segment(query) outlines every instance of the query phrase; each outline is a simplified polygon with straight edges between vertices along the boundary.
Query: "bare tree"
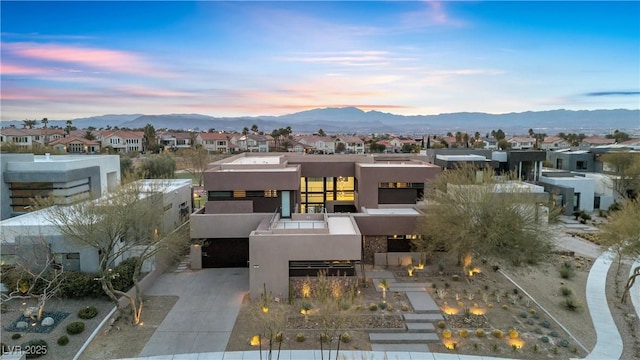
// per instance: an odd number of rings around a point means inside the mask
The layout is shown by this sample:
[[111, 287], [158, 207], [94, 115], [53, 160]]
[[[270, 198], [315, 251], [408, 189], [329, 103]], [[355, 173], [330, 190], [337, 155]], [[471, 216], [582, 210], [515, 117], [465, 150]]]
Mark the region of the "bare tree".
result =
[[37, 299], [37, 310], [35, 314], [30, 314], [33, 320], [41, 321], [43, 312], [47, 302], [51, 299], [56, 296], [59, 291], [62, 282], [64, 270], [63, 264], [58, 264], [54, 255], [50, 247], [41, 236], [37, 236], [27, 239], [23, 239], [21, 244], [16, 245], [15, 264], [12, 268], [7, 269], [3, 269], [3, 282], [7, 284], [9, 288], [9, 292], [1, 294], [0, 299], [3, 304], [14, 299]]
[[[158, 210], [163, 208], [163, 192], [165, 185], [158, 181], [155, 186], [148, 182], [139, 182], [126, 184], [106, 197], [91, 201], [86, 201], [66, 206], [52, 206], [47, 208], [46, 216], [50, 222], [54, 224], [64, 236], [75, 243], [95, 248], [100, 255], [98, 267], [98, 278], [104, 291], [113, 302], [118, 304], [118, 296], [127, 298], [131, 306], [131, 315], [135, 324], [139, 323], [142, 310], [142, 294], [137, 280], [145, 262], [164, 250], [184, 246], [184, 236], [175, 233], [166, 238], [162, 232], [162, 216], [158, 216]], [[113, 268], [116, 263], [128, 256], [136, 258], [133, 279], [136, 294], [132, 295], [114, 288], [113, 281], [114, 277]]]
[[207, 169], [209, 163], [212, 159], [207, 150], [203, 148], [189, 148], [187, 149], [181, 149], [178, 154], [178, 155], [182, 157], [185, 163], [186, 167], [186, 171], [191, 174], [196, 181], [198, 186], [202, 186], [203, 183], [204, 173]]
[[614, 191], [624, 198], [633, 197], [638, 193], [640, 193], [640, 154], [629, 152], [609, 152], [601, 156], [601, 160], [605, 165], [605, 171], [612, 176]]

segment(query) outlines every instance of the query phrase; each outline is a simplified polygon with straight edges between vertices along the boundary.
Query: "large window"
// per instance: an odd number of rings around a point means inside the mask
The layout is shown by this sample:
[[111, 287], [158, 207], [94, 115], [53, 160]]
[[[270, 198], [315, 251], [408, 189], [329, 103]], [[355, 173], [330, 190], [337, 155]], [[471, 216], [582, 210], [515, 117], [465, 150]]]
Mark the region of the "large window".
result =
[[587, 161], [577, 161], [576, 164], [576, 169], [579, 170], [586, 170], [587, 168]]
[[301, 207], [300, 211], [303, 213], [315, 213], [324, 211], [327, 201], [354, 201], [354, 196], [355, 178], [339, 176], [337, 177], [301, 177]]

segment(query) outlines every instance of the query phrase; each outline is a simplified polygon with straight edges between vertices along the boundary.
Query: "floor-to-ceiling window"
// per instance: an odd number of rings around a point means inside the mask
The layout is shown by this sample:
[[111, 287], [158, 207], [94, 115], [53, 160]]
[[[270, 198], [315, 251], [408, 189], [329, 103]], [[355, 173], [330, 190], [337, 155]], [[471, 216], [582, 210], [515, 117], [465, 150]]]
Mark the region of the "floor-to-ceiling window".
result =
[[354, 177], [338, 177], [301, 177], [301, 207], [300, 211], [303, 213], [316, 213], [323, 212], [327, 201], [354, 201]]

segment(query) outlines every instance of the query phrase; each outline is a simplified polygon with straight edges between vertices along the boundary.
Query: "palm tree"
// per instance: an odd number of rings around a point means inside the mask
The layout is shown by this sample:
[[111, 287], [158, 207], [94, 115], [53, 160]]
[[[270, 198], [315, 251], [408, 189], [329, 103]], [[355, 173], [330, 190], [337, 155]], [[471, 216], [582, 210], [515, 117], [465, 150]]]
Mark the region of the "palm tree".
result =
[[66, 123], [65, 131], [67, 135], [70, 135], [70, 130], [71, 132], [73, 125], [72, 127], [72, 122], [71, 120], [67, 120]]
[[251, 131], [254, 133], [258, 133], [259, 130], [257, 125], [255, 124], [253, 124], [251, 128]]
[[242, 131], [243, 136], [244, 135], [247, 135], [249, 131], [249, 128], [245, 127], [244, 127]]
[[33, 129], [33, 128], [36, 124], [36, 120], [28, 120], [28, 119], [23, 121], [23, 128]]
[[48, 123], [48, 121], [49, 123], [48, 118], [46, 118], [46, 117], [42, 119], [41, 122], [43, 125], [44, 129], [47, 129]]
[[87, 130], [83, 137], [88, 140], [95, 140], [95, 137], [91, 130]]

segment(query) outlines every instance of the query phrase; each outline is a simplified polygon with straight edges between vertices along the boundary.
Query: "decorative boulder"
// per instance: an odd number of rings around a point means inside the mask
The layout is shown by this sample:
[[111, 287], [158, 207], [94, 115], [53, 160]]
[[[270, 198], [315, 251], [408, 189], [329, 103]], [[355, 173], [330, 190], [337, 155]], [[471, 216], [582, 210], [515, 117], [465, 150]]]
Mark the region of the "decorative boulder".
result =
[[35, 316], [38, 312], [38, 308], [36, 307], [28, 307], [24, 310], [23, 315], [26, 317], [30, 317]]
[[16, 328], [21, 329], [29, 328], [28, 327], [28, 323], [24, 321], [20, 321], [16, 323]]
[[54, 319], [51, 317], [45, 317], [42, 321], [41, 325], [42, 324], [44, 326], [50, 326], [54, 325]]

